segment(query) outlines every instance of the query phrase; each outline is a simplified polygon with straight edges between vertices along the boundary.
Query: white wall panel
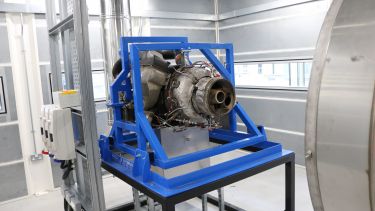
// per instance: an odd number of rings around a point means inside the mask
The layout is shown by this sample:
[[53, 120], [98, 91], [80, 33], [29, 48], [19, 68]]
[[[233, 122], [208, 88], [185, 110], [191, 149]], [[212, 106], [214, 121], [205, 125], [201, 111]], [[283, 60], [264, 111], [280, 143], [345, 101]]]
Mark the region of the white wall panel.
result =
[[228, 0], [219, 0], [219, 12], [220, 14], [228, 12], [232, 12], [232, 11], [250, 7], [253, 7], [262, 4], [278, 1], [276, 0]]
[[[179, 13], [191, 13], [190, 20], [183, 19], [185, 18], [178, 19], [178, 16], [174, 18], [149, 18], [150, 30], [150, 36], [187, 36], [190, 42], [208, 42], [212, 43], [216, 42], [216, 30], [214, 21], [200, 20], [193, 20], [195, 16], [194, 14], [214, 14], [214, 0], [202, 0], [184, 1], [180, 0], [178, 1], [152, 0], [154, 1], [149, 1], [149, 5], [144, 8], [144, 11], [152, 10], [155, 11], [163, 11]], [[200, 52], [194, 51], [191, 52], [192, 60], [201, 60], [202, 58]]]
[[220, 42], [232, 42], [234, 45], [236, 61], [255, 61], [270, 60], [299, 59], [312, 58], [316, 42], [319, 35], [320, 29], [329, 5], [329, 0], [324, 1], [318, 1], [282, 8], [262, 12], [230, 19], [220, 21]]
[[18, 117], [17, 118], [16, 104], [15, 99], [13, 78], [12, 69], [10, 66], [3, 66], [5, 67], [0, 67], [0, 77], [2, 77], [3, 88], [4, 94], [4, 100], [6, 100], [2, 103], [5, 104], [6, 109], [6, 113], [0, 114], [0, 125], [1, 123], [12, 122], [17, 121]]
[[0, 151], [0, 163], [8, 162], [18, 160], [22, 160], [22, 154], [21, 143], [20, 139], [18, 123], [16, 121], [15, 123], [6, 125], [0, 126], [0, 146], [1, 144]]
[[15, 198], [24, 196], [28, 194], [28, 192], [26, 184], [25, 171], [23, 163], [17, 163], [13, 164], [1, 167], [0, 174], [0, 202], [2, 201], [9, 200]]
[[3, 24], [5, 23], [0, 20], [0, 38], [1, 42], [0, 53], [0, 63], [8, 63], [9, 65], [10, 61], [9, 48], [7, 34], [7, 30], [6, 25]]
[[[99, 18], [95, 17], [90, 17], [89, 26], [89, 38], [90, 50], [90, 54], [91, 60], [103, 60], [103, 52], [101, 30], [101, 24]], [[103, 69], [104, 67], [102, 66], [101, 68]]]
[[213, 4], [215, 0], [188, 0], [190, 1], [182, 0], [131, 0], [131, 5], [132, 13], [136, 14], [143, 11], [172, 12], [176, 13], [188, 13], [209, 14], [214, 14]]
[[[14, 83], [17, 112], [19, 121], [19, 126], [22, 150], [26, 174], [27, 187], [29, 192], [33, 194], [53, 188], [52, 177], [50, 165], [47, 159], [41, 160], [37, 162], [33, 162], [29, 156], [39, 153], [43, 149], [43, 145], [39, 131], [39, 117], [42, 99], [41, 83], [38, 62], [39, 61], [36, 40], [35, 22], [34, 15], [24, 15], [22, 22], [20, 14], [7, 14], [6, 17], [7, 22], [9, 43], [13, 77], [17, 79]], [[35, 140], [35, 146], [33, 142]]]
[[304, 133], [305, 124], [304, 120], [304, 116], [306, 104], [306, 91], [297, 91], [255, 89], [237, 89], [237, 99], [243, 106], [257, 124], [261, 124], [268, 127], [291, 132], [292, 133]]
[[[268, 139], [275, 142], [281, 143], [285, 149], [293, 150], [296, 154], [296, 163], [304, 165], [304, 131], [305, 123], [306, 91], [258, 89], [237, 89], [236, 92], [238, 101], [239, 101], [251, 118], [256, 124], [265, 126]], [[239, 130], [246, 130], [239, 119]]]
[[[253, 13], [246, 15], [239, 15], [234, 18], [225, 19], [220, 21], [220, 42], [234, 43], [235, 57], [236, 62], [266, 61], [283, 60], [308, 59], [312, 59], [315, 47], [324, 18], [330, 4], [331, 0], [309, 1], [305, 1], [301, 0], [299, 4], [292, 4], [292, 6], [280, 7], [281, 3], [288, 3], [288, 1], [280, 0], [262, 0], [254, 1], [238, 0], [230, 1], [220, 0], [220, 12], [233, 15], [240, 14], [241, 11], [253, 11]], [[288, 90], [275, 90], [259, 88], [257, 89], [237, 89], [238, 99], [242, 104], [250, 116], [257, 124], [264, 125], [269, 139], [276, 142], [280, 142], [284, 148], [292, 150], [296, 152], [296, 163], [304, 165], [304, 138], [306, 95], [306, 91]], [[239, 129], [244, 129], [240, 121]], [[299, 1], [297, 0], [289, 1], [289, 3]], [[276, 7], [272, 9], [272, 4]]]

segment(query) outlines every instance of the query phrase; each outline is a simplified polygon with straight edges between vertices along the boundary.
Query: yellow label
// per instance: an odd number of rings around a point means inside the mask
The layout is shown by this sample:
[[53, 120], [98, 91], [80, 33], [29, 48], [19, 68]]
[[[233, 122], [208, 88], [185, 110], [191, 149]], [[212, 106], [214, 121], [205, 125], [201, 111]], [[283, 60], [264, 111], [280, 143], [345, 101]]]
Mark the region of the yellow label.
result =
[[75, 94], [77, 93], [77, 90], [65, 90], [61, 92], [62, 95], [66, 95]]

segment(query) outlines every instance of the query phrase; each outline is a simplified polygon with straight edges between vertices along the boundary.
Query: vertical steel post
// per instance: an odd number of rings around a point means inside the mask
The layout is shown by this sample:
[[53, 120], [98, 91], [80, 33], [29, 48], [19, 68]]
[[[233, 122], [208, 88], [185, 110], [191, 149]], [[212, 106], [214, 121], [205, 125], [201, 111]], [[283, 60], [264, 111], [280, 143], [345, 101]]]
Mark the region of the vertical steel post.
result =
[[[101, 28], [103, 49], [104, 61], [105, 73], [106, 81], [105, 79], [106, 89], [106, 99], [109, 104], [110, 100], [111, 102], [110, 87], [113, 82], [112, 69], [117, 60], [121, 58], [119, 53], [120, 47], [120, 41], [121, 37], [126, 36], [132, 36], [131, 18], [130, 9], [130, 0], [100, 0], [101, 13], [100, 17], [101, 21]], [[113, 120], [112, 108], [109, 108], [107, 113], [108, 115], [108, 124], [112, 126]]]
[[155, 202], [151, 197], [147, 197], [148, 211], [155, 211]]
[[141, 207], [140, 200], [139, 191], [133, 187], [132, 190], [133, 194], [134, 208], [135, 211], [139, 211]]
[[73, 14], [74, 20], [74, 32], [78, 58], [79, 80], [80, 86], [81, 104], [82, 112], [83, 134], [85, 141], [87, 162], [89, 179], [91, 191], [91, 202], [92, 210], [97, 211], [105, 210], [104, 193], [103, 188], [100, 155], [97, 140], [96, 114], [94, 101], [91, 64], [88, 28], [88, 14], [86, 0], [74, 0], [74, 10]]
[[203, 194], [202, 197], [202, 211], [207, 211], [207, 194]]
[[[70, 37], [70, 30], [66, 30], [61, 32], [62, 49], [63, 55], [64, 65], [64, 69], [65, 81], [66, 89], [74, 89], [73, 76], [72, 64], [71, 59], [71, 54]], [[63, 19], [68, 16], [67, 5], [67, 1], [65, 0], [59, 0], [59, 13], [61, 18], [59, 19]]]
[[[59, 37], [57, 36], [50, 36], [49, 39], [50, 64], [50, 65], [52, 76], [52, 91], [57, 91], [62, 90], [62, 85], [61, 66], [60, 61], [59, 46], [58, 41]], [[46, 15], [47, 17], [47, 23], [49, 27], [54, 26], [56, 23], [56, 13], [55, 8], [56, 8], [54, 0], [46, 0], [46, 10], [48, 11]]]
[[288, 211], [295, 211], [295, 163], [294, 158], [293, 156], [293, 160], [285, 164], [285, 210]]
[[225, 189], [221, 188], [219, 189], [218, 190], [218, 203], [219, 211], [225, 211], [225, 205], [224, 194], [224, 190]]

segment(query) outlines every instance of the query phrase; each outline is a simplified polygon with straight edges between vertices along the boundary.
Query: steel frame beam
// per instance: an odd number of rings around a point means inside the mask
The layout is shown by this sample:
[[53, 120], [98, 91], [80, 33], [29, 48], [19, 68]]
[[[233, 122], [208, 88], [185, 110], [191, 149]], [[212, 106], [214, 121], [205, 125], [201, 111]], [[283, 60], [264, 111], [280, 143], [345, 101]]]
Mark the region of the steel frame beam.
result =
[[[161, 204], [163, 211], [174, 211], [176, 204], [183, 202], [196, 197], [201, 198], [201, 196], [207, 193], [218, 189], [219, 188], [226, 186], [268, 170], [281, 165], [285, 165], [285, 211], [295, 211], [295, 153], [287, 153], [282, 156], [269, 162], [262, 164], [250, 169], [245, 170], [233, 175], [206, 184], [183, 192], [179, 194], [168, 197], [163, 196], [144, 186], [136, 180], [126, 175], [121, 171], [113, 166], [105, 162], [102, 163], [102, 167], [117, 177], [134, 187]], [[242, 211], [243, 209], [228, 203], [225, 203], [225, 210], [236, 211]], [[217, 198], [208, 195], [206, 200], [210, 203], [218, 207], [219, 203]], [[222, 141], [213, 139], [213, 142], [221, 144], [226, 143]], [[254, 148], [245, 148], [246, 151], [254, 151]]]
[[309, 3], [319, 1], [324, 1], [322, 0], [277, 0], [269, 3], [265, 3], [250, 7], [244, 8], [223, 13], [218, 15], [218, 20], [222, 21], [223, 20], [234, 18], [242, 16], [255, 14], [257, 13], [269, 11], [292, 6]]
[[[67, 88], [79, 88], [81, 99], [81, 111], [83, 130], [84, 146], [79, 146], [84, 148], [84, 155], [76, 148], [78, 156], [87, 163], [87, 168], [78, 169], [77, 164], [75, 171], [80, 172], [86, 172], [87, 177], [77, 179], [84, 182], [85, 187], [81, 187], [77, 182], [78, 188], [74, 185], [76, 182], [72, 176], [68, 177], [64, 182], [63, 189], [63, 193], [66, 200], [73, 208], [81, 207], [88, 211], [105, 210], [104, 195], [102, 180], [102, 174], [100, 164], [100, 157], [97, 142], [96, 112], [95, 111], [94, 98], [92, 86], [92, 74], [89, 44], [88, 25], [88, 16], [86, 0], [73, 0], [73, 14], [68, 16], [67, 9], [64, 2], [60, 2], [63, 7], [61, 7], [59, 13], [55, 12], [55, 0], [46, 0], [47, 20], [49, 31], [49, 41], [51, 57], [52, 87], [54, 91], [62, 90], [62, 74], [60, 61], [61, 59], [59, 52], [59, 42], [62, 42], [63, 54], [65, 73], [68, 84]], [[77, 66], [75, 71], [78, 76], [77, 84], [73, 84], [73, 78], [71, 46], [72, 42], [75, 42], [76, 50], [76, 58]], [[84, 193], [89, 195], [82, 196], [78, 189], [89, 190]], [[57, 23], [57, 14], [61, 15], [62, 22]], [[80, 173], [76, 173], [77, 177], [81, 177]]]
[[40, 14], [44, 14], [46, 10], [42, 5], [34, 4], [26, 4], [12, 3], [8, 3], [0, 2], [0, 13], [25, 13]]

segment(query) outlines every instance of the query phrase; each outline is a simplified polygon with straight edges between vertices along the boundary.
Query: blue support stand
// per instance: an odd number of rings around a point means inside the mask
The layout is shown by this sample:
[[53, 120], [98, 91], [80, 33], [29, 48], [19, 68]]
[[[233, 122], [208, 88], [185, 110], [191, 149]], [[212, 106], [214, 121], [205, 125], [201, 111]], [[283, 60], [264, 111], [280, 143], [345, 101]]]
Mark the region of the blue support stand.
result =
[[[121, 56], [123, 70], [110, 87], [111, 101], [110, 105], [113, 109], [114, 115], [114, 122], [109, 136], [100, 136], [99, 143], [103, 166], [138, 189], [155, 197], [160, 203], [165, 204], [166, 210], [175, 210], [170, 207], [181, 199], [167, 202], [163, 201], [194, 190], [198, 193], [197, 189], [208, 186], [218, 181], [223, 181], [236, 175], [254, 170], [275, 163], [294, 163], [294, 152], [283, 150], [280, 144], [268, 141], [263, 126], [256, 126], [240, 104], [236, 103], [229, 115], [229, 130], [217, 129], [210, 132], [210, 139], [219, 141], [221, 145], [208, 149], [176, 157], [168, 157], [144, 113], [141, 79], [139, 52], [154, 50], [199, 50], [221, 75], [234, 85], [234, 60], [232, 44], [189, 43], [187, 37], [121, 37]], [[152, 165], [165, 170], [239, 149], [251, 149], [253, 152], [241, 157], [237, 158], [183, 175], [171, 178], [166, 178], [150, 170]], [[135, 110], [135, 122], [128, 122], [123, 120], [121, 110], [125, 103], [120, 100], [120, 93], [125, 93], [125, 102], [133, 101]], [[224, 66], [212, 52], [213, 49], [226, 50], [226, 62]], [[237, 115], [246, 126], [248, 132], [239, 132], [236, 127]], [[294, 210], [294, 185], [293, 189], [293, 194], [288, 210]], [[129, 142], [137, 142], [136, 147], [132, 146]], [[147, 143], [153, 151], [147, 151]], [[293, 172], [288, 172], [294, 176], [294, 165]], [[224, 182], [220, 185], [228, 184]]]

